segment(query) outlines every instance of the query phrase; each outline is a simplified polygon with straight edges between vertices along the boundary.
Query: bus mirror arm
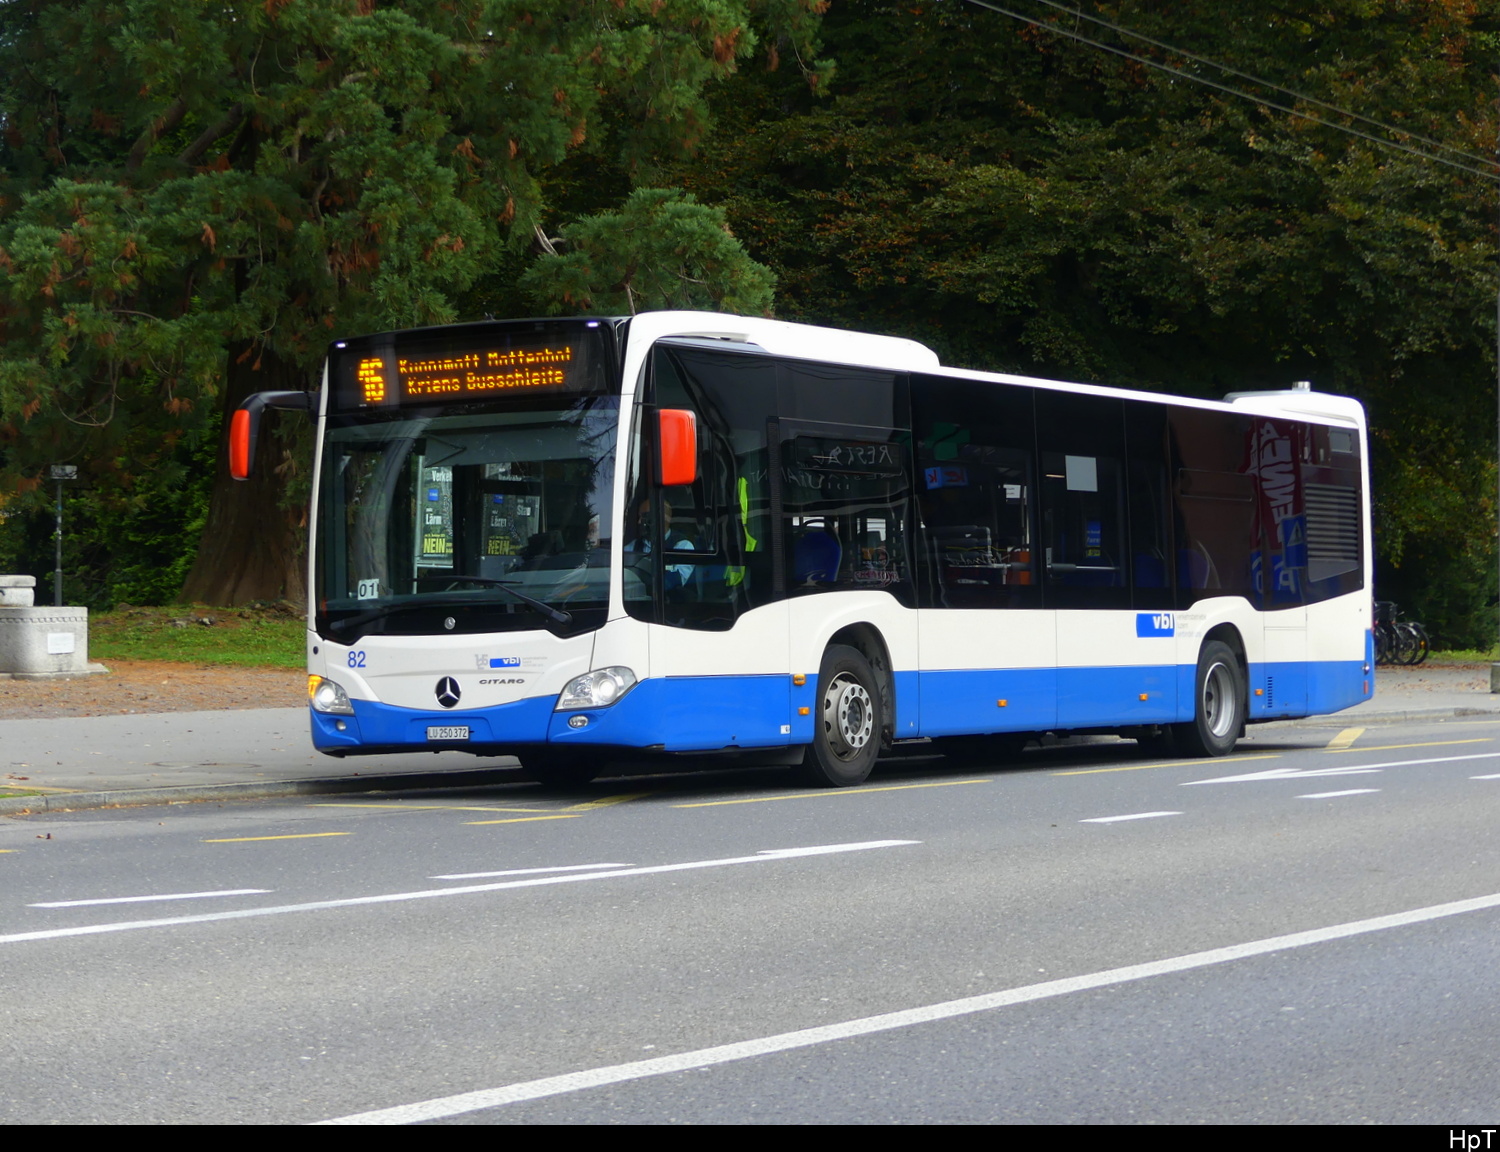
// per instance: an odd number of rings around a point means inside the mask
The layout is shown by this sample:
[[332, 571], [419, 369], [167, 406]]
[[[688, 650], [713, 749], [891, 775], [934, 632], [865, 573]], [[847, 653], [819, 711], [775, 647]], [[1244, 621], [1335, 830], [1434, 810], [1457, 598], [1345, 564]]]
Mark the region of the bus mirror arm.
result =
[[229, 465], [231, 476], [237, 480], [247, 480], [251, 476], [258, 439], [261, 415], [265, 408], [311, 412], [313, 408], [313, 397], [310, 393], [298, 391], [271, 391], [255, 393], [246, 398], [232, 416], [229, 440]]

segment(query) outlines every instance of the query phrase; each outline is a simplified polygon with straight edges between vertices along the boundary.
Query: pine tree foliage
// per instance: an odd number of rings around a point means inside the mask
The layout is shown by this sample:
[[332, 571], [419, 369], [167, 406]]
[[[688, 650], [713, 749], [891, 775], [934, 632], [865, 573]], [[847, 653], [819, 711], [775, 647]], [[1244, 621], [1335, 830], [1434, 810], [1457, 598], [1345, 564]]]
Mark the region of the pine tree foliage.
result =
[[[5, 0], [0, 11], [0, 499], [34, 490], [41, 464], [74, 459], [104, 483], [129, 484], [124, 472], [151, 466], [150, 440], [208, 429], [225, 406], [257, 387], [307, 387], [332, 336], [452, 321], [476, 279], [546, 233], [549, 173], [582, 152], [637, 181], [687, 153], [709, 129], [705, 88], [728, 78], [761, 46], [792, 45], [815, 82], [827, 73], [815, 63], [818, 2], [803, 0], [445, 0]], [[259, 515], [271, 536], [295, 532], [298, 516], [277, 515], [261, 490], [233, 495], [220, 484], [208, 532], [240, 533]], [[218, 547], [198, 591], [242, 599], [275, 590], [236, 586], [237, 552]], [[267, 460], [287, 474], [302, 466], [285, 439]], [[245, 524], [222, 520], [235, 499], [261, 502]], [[296, 584], [295, 556], [259, 577]], [[619, 206], [597, 201], [580, 214]]]
[[822, 41], [840, 68], [830, 99], [819, 101], [779, 74], [747, 75], [719, 110], [720, 128], [680, 182], [718, 206], [752, 255], [778, 273], [781, 316], [898, 333], [931, 343], [949, 362], [1206, 396], [1312, 380], [1315, 387], [1358, 396], [1370, 408], [1375, 438], [1379, 591], [1426, 618], [1448, 643], [1493, 643], [1495, 616], [1495, 442], [1496, 186], [1486, 179], [1277, 110], [1268, 100], [1412, 147], [1422, 136], [1477, 158], [1460, 162], [1494, 173], [1500, 6], [1495, 0], [1339, 0], [1266, 5], [1255, 0], [1081, 2], [1072, 6], [1323, 102], [1396, 126], [1393, 134], [1117, 35], [1032, 0], [1002, 5], [1261, 96], [1247, 101], [958, 0], [843, 0], [825, 19]]

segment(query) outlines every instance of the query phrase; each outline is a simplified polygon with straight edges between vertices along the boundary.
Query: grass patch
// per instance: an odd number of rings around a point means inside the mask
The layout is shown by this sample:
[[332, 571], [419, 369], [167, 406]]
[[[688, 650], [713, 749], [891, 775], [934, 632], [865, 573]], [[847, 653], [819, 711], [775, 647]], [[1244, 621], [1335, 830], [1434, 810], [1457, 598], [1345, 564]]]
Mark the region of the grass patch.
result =
[[1492, 648], [1485, 650], [1470, 649], [1452, 650], [1434, 650], [1430, 652], [1427, 663], [1438, 664], [1469, 663], [1491, 663], [1500, 658], [1500, 651]]
[[305, 619], [300, 608], [286, 603], [256, 604], [241, 608], [211, 608], [200, 605], [156, 607], [121, 606], [109, 613], [91, 613], [89, 623], [89, 657], [97, 661], [116, 659], [172, 661], [252, 667], [304, 668], [306, 663]]

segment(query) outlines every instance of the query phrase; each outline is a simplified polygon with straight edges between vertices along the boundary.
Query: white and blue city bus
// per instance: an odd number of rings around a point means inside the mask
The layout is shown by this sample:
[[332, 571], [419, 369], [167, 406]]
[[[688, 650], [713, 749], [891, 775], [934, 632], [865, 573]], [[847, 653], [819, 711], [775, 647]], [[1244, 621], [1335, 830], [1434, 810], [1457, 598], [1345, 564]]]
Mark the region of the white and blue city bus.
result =
[[931, 350], [907, 340], [709, 313], [657, 312], [626, 318], [487, 322], [373, 335], [332, 344], [320, 394], [260, 393], [235, 414], [232, 471], [248, 474], [264, 406], [315, 409], [318, 430], [308, 629], [312, 742], [330, 756], [442, 749], [515, 756], [539, 778], [577, 782], [623, 756], [739, 751], [798, 766], [813, 784], [862, 782], [883, 748], [926, 739], [951, 756], [1004, 759], [1040, 733], [1112, 732], [1204, 757], [1229, 753], [1249, 722], [1339, 711], [1372, 694], [1370, 535], [1365, 415], [1355, 400], [1306, 390], [1236, 394], [1217, 402], [943, 367]]

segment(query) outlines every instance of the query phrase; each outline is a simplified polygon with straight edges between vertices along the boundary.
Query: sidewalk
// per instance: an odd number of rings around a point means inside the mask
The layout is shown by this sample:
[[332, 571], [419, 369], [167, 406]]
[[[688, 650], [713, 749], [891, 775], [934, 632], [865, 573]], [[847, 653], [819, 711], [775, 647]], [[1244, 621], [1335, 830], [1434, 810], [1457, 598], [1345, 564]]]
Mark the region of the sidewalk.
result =
[[[517, 783], [522, 778], [513, 757], [483, 758], [452, 752], [333, 759], [314, 752], [310, 743], [305, 707], [0, 720], [0, 814], [126, 805]], [[1441, 666], [1379, 669], [1374, 699], [1338, 714], [1266, 726], [1346, 727], [1500, 712], [1500, 695], [1489, 694], [1489, 665]]]

